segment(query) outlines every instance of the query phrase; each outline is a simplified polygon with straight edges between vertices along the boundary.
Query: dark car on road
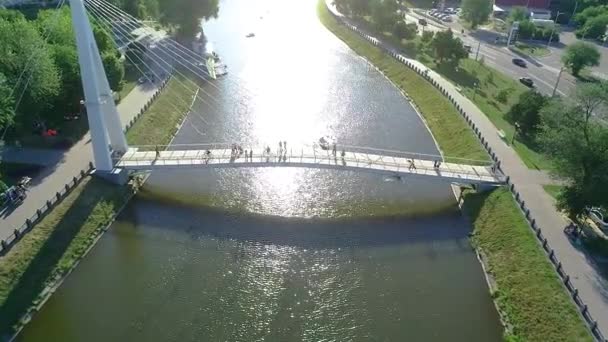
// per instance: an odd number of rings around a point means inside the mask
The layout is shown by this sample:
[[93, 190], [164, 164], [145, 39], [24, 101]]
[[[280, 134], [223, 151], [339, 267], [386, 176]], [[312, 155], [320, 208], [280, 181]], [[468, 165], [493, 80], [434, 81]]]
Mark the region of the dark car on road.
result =
[[526, 86], [530, 88], [532, 88], [534, 87], [534, 83], [532, 79], [531, 78], [523, 77], [518, 79], [520, 80], [519, 81]]
[[527, 65], [526, 62], [522, 59], [518, 58], [513, 58], [512, 60], [513, 64], [524, 68], [528, 66]]

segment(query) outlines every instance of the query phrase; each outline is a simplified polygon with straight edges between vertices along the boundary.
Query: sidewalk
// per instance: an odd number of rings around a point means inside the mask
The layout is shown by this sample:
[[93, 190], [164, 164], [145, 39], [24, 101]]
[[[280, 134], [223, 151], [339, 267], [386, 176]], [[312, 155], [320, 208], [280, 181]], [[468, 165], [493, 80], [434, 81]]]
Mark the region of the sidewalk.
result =
[[[376, 39], [379, 46], [397, 55], [399, 60], [409, 63], [422, 70], [428, 70], [428, 75], [447, 91], [450, 96], [463, 108], [501, 162], [501, 167], [515, 185], [530, 212], [559, 259], [565, 272], [571, 276], [570, 281], [579, 292], [579, 296], [588, 306], [589, 311], [596, 320], [602, 333], [606, 336], [608, 327], [608, 282], [592, 264], [583, 252], [575, 248], [563, 232], [563, 228], [569, 224], [554, 206], [554, 200], [542, 189], [542, 184], [546, 181], [545, 177], [539, 175], [537, 171], [529, 170], [516, 153], [499, 137], [497, 129], [487, 117], [469, 100], [458, 92], [456, 86], [418, 61], [402, 56], [400, 52], [384, 42]], [[332, 7], [328, 6], [333, 12], [339, 16]]]
[[[82, 169], [87, 169], [89, 162], [93, 160], [89, 132], [82, 139], [75, 144], [67, 151], [63, 152], [62, 158], [57, 164], [44, 168], [39, 175], [32, 179], [31, 186], [28, 192], [28, 196], [24, 203], [12, 210], [0, 212], [0, 240], [5, 239], [17, 228], [24, 224], [25, 220], [29, 218], [72, 178]], [[118, 106], [121, 122], [124, 128], [133, 119], [159, 88], [161, 84], [157, 82], [153, 85], [149, 84], [136, 86], [121, 102]]]
[[65, 151], [53, 149], [42, 149], [34, 148], [14, 147], [10, 146], [8, 147], [0, 148], [0, 162], [25, 164], [43, 166], [51, 166], [60, 162], [63, 158]]

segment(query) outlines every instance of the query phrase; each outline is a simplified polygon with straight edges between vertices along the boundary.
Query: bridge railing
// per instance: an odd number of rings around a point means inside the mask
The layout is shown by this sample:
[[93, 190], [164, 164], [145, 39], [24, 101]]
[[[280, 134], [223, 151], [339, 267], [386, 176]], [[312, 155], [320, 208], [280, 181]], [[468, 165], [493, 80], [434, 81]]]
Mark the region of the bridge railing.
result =
[[[148, 149], [134, 153], [128, 153], [120, 159], [119, 166], [133, 166], [153, 168], [160, 165], [169, 166], [189, 165], [247, 163], [285, 163], [308, 164], [365, 168], [399, 173], [404, 172], [412, 174], [441, 176], [466, 180], [502, 182], [503, 178], [500, 172], [495, 168], [443, 162], [437, 167], [434, 162], [439, 158], [433, 159], [428, 155], [405, 153], [395, 153], [391, 155], [370, 154], [365, 152], [355, 151], [351, 148], [342, 155], [342, 151], [335, 151], [311, 147], [289, 148], [280, 150], [276, 149], [268, 152], [266, 148], [254, 148], [244, 149], [248, 153], [232, 153], [231, 147], [224, 144], [207, 144], [203, 145], [180, 145], [191, 149], [177, 149], [161, 152], [159, 146], [159, 155]], [[427, 159], [412, 158], [424, 155]], [[203, 146], [208, 148], [192, 150], [193, 147], [199, 148]], [[374, 149], [377, 154], [382, 150]], [[206, 153], [207, 149], [210, 153]]]
[[[375, 148], [344, 144], [336, 144], [338, 154], [343, 150], [346, 152], [355, 152], [373, 155], [393, 156], [396, 157], [414, 159], [436, 161], [441, 161], [450, 163], [483, 166], [491, 166], [494, 161], [447, 156], [443, 156], [438, 154], [427, 154], [389, 149]], [[231, 149], [232, 145], [237, 145], [249, 150], [270, 147], [275, 153], [278, 148], [278, 144], [248, 143], [238, 143], [216, 142], [215, 143], [193, 144], [157, 145], [148, 145], [130, 146], [142, 151], [154, 151], [158, 148], [160, 151], [171, 150], [198, 150]], [[318, 143], [302, 144], [293, 144], [297, 149], [304, 148], [314, 148], [319, 151], [324, 149]], [[325, 151], [331, 151], [331, 146]]]

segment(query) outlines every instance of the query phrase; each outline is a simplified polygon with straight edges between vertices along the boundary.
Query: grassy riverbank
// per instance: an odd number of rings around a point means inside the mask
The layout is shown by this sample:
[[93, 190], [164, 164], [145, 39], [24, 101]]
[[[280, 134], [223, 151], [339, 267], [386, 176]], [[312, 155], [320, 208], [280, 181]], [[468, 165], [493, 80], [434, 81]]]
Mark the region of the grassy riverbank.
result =
[[422, 115], [426, 121], [435, 138], [446, 156], [467, 158], [483, 160], [489, 160], [489, 157], [465, 121], [448, 99], [443, 96], [435, 87], [415, 72], [386, 54], [380, 49], [374, 46], [349, 29], [340, 24], [328, 11], [322, 0], [318, 4], [317, 11], [321, 22], [332, 32], [358, 54], [364, 57], [388, 77], [391, 81], [405, 92], [419, 108]]
[[19, 324], [19, 320], [31, 305], [40, 300], [40, 295], [45, 286], [71, 268], [109, 221], [117, 210], [124, 202], [129, 189], [125, 187], [113, 187], [98, 179], [86, 179], [72, 193], [26, 235], [22, 239], [9, 253], [0, 260], [0, 336], [10, 335]]
[[498, 290], [493, 294], [502, 312], [506, 315], [508, 322], [513, 328], [509, 335], [510, 340], [519, 341], [592, 341], [589, 332], [548, 259], [542, 250], [510, 193], [507, 189], [501, 188], [489, 193], [479, 194], [469, 193], [465, 194], [464, 210], [470, 218], [474, 228], [473, 243], [482, 250], [489, 266], [488, 270], [495, 280]]
[[[475, 230], [473, 241], [486, 255], [489, 271], [495, 279], [498, 290], [494, 295], [499, 306], [512, 328], [506, 339], [514, 341], [591, 341], [590, 334], [544, 253], [540, 247], [508, 190], [502, 188], [486, 194], [468, 193], [465, 198], [465, 210], [471, 218]], [[466, 150], [465, 145], [478, 146], [470, 141], [475, 137], [448, 101], [429, 84], [407, 68], [361, 38], [355, 33], [343, 26], [332, 17], [323, 1], [319, 1], [318, 12], [321, 22], [355, 51], [365, 57], [382, 71], [396, 84], [406, 91], [419, 106], [441, 148], [449, 155], [470, 157], [471, 152]], [[481, 75], [500, 86], [503, 80]], [[436, 112], [438, 102], [442, 102], [443, 111]], [[452, 125], [458, 127], [458, 133], [452, 132]], [[471, 90], [471, 98], [473, 89], [464, 89], [465, 93]], [[502, 115], [493, 118], [502, 120]]]
[[[43, 298], [45, 287], [69, 271], [88, 249], [98, 235], [130, 197], [131, 190], [129, 186], [116, 186], [96, 178], [91, 178], [84, 181], [63, 201], [56, 207], [39, 223], [5, 256], [0, 259], [0, 341], [6, 336], [11, 336], [22, 323], [21, 318]], [[193, 92], [189, 94], [182, 89], [176, 81], [172, 80], [150, 108], [128, 132], [128, 140], [131, 145], [146, 144], [152, 137], [159, 143], [168, 143], [187, 110], [187, 106], [169, 108], [168, 104], [175, 101], [176, 92], [180, 91], [180, 96], [192, 99]]]

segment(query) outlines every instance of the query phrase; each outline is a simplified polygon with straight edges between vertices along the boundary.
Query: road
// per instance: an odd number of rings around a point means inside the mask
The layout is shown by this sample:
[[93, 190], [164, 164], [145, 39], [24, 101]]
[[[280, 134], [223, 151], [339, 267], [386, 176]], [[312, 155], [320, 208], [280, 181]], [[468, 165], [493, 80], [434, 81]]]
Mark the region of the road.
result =
[[[522, 77], [528, 77], [533, 80], [537, 89], [544, 94], [551, 95], [555, 86], [561, 66], [560, 56], [564, 49], [563, 45], [551, 48], [551, 53], [548, 57], [536, 58], [518, 53], [503, 46], [494, 44], [495, 38], [503, 35], [480, 28], [473, 32], [461, 33], [462, 28], [457, 22], [449, 23], [449, 27], [453, 29], [455, 36], [461, 38], [465, 44], [472, 46], [471, 59], [475, 57], [479, 47], [479, 58], [483, 57], [486, 64], [508, 76], [516, 80]], [[411, 11], [406, 14], [406, 22], [415, 22], [424, 17], [428, 23], [425, 30], [438, 31], [446, 30], [448, 26], [434, 21], [423, 15]], [[567, 95], [574, 87], [576, 83], [575, 78], [566, 72], [563, 72], [556, 93], [560, 95]], [[520, 58], [525, 60], [527, 64], [526, 69], [512, 64], [512, 58]], [[604, 56], [608, 60], [608, 50]]]

